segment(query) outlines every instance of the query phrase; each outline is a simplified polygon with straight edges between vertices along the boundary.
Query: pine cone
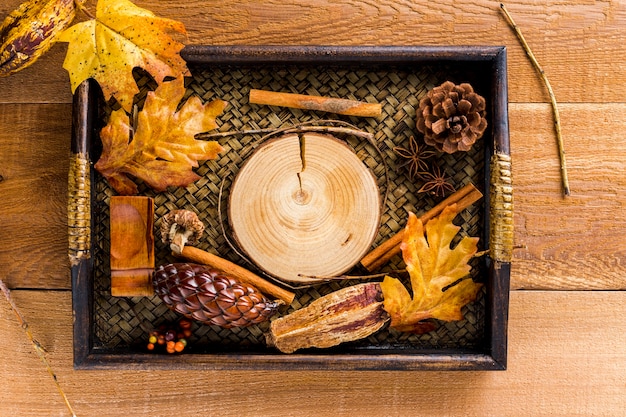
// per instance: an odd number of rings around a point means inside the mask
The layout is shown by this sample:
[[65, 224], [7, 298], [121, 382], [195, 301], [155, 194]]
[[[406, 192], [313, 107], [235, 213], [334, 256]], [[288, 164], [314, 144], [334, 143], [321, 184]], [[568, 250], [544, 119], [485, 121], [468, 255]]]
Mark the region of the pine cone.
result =
[[243, 327], [262, 322], [269, 319], [278, 307], [279, 303], [269, 301], [254, 287], [240, 283], [235, 279], [202, 265], [186, 263], [176, 263], [160, 266], [153, 274], [153, 285], [157, 294], [171, 309], [191, 319], [227, 328], [236, 327]]
[[486, 111], [485, 98], [475, 93], [471, 85], [466, 82], [456, 86], [453, 82], [447, 81], [441, 85], [432, 89], [420, 102], [417, 112], [417, 130], [424, 134], [424, 141], [438, 150], [448, 153], [453, 153], [457, 151], [468, 151], [472, 146], [483, 134], [487, 126], [485, 115]]

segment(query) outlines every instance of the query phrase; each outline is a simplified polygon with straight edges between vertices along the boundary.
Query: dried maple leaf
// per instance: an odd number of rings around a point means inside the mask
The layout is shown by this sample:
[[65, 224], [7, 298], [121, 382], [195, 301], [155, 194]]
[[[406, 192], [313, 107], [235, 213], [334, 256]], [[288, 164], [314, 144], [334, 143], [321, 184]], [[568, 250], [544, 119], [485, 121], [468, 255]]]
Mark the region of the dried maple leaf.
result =
[[451, 243], [460, 228], [451, 222], [457, 214], [456, 203], [445, 208], [439, 216], [430, 220], [426, 225], [425, 232], [421, 221], [413, 213], [409, 213], [409, 217], [401, 248], [410, 278], [413, 297], [398, 279], [387, 276], [381, 284], [384, 297], [384, 307], [391, 317], [391, 326], [398, 330], [417, 333], [429, 328], [423, 320], [432, 319], [451, 321], [463, 319], [461, 308], [469, 302], [475, 300], [478, 291], [482, 285], [474, 282], [468, 276], [471, 268], [468, 263], [477, 250], [478, 238], [463, 237], [455, 247], [451, 249]]
[[98, 82], [107, 101], [113, 96], [127, 112], [131, 111], [134, 96], [139, 91], [132, 74], [133, 68], [140, 67], [150, 73], [159, 85], [168, 75], [176, 79], [181, 75], [190, 75], [185, 62], [179, 54], [184, 45], [171, 37], [169, 33], [187, 34], [184, 25], [180, 22], [155, 16], [152, 12], [138, 7], [127, 0], [98, 0], [95, 18], [72, 26], [59, 35], [59, 41], [69, 42], [68, 50], [63, 66], [69, 73], [72, 93], [86, 79], [93, 78]]
[[221, 113], [227, 104], [218, 99], [204, 105], [199, 98], [194, 96], [188, 99], [180, 109], [176, 111], [185, 91], [183, 77], [170, 81], [164, 82], [154, 91], [148, 93], [143, 109], [138, 115], [137, 125], [131, 141], [130, 134], [131, 130], [129, 118], [125, 111], [121, 109], [113, 112], [107, 125], [100, 132], [103, 148], [102, 154], [95, 167], [108, 181], [117, 192], [123, 195], [132, 195], [137, 193], [137, 187], [127, 174], [139, 178], [157, 191], [163, 191], [169, 186], [186, 186], [200, 178], [191, 168], [197, 167], [200, 160], [214, 159], [223, 149], [216, 141], [195, 140], [194, 134], [216, 128], [215, 117]]

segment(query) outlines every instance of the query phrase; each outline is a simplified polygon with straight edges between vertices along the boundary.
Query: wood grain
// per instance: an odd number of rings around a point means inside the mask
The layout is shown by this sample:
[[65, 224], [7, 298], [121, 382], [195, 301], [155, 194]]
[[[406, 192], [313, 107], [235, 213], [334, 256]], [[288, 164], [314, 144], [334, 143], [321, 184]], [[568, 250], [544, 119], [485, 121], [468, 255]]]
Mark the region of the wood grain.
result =
[[510, 106], [510, 121], [515, 203], [515, 244], [524, 247], [514, 251], [512, 288], [591, 289], [626, 289], [626, 240], [623, 235], [626, 228], [626, 181], [623, 164], [626, 159], [626, 138], [620, 131], [626, 123], [623, 104], [567, 104], [560, 107], [572, 195], [566, 199], [560, 196], [559, 170], [556, 145], [552, 128], [551, 111], [548, 104], [516, 104]]
[[[625, 161], [626, 67], [626, 2], [617, 0], [513, 0], [505, 2], [552, 82], [560, 107], [573, 196], [561, 198], [556, 149], [547, 94], [514, 35], [499, 12], [499, 1], [312, 0], [210, 0], [135, 0], [136, 4], [185, 23], [191, 44], [465, 45], [507, 45], [511, 141], [515, 198], [515, 244], [511, 293], [508, 370], [504, 372], [336, 372], [149, 372], [73, 371], [72, 366], [71, 299], [67, 257], [66, 202], [71, 96], [67, 74], [62, 68], [66, 45], [58, 44], [30, 68], [0, 81], [0, 277], [13, 288], [44, 288], [63, 291], [14, 291], [15, 298], [52, 363], [79, 416], [199, 414], [215, 415], [304, 416], [314, 415], [459, 416], [623, 415], [626, 408], [625, 291], [563, 291], [559, 290], [626, 289]], [[5, 301], [0, 300], [0, 415], [17, 416], [68, 415], [57, 391]], [[14, 9], [24, 0], [1, 0], [0, 19]], [[526, 291], [522, 288], [553, 290]]]
[[[512, 31], [500, 14], [498, 1], [467, 1], [445, 0], [436, 2], [384, 0], [374, 1], [341, 0], [337, 1], [273, 0], [252, 2], [244, 0], [195, 0], [183, 2], [176, 0], [136, 0], [136, 5], [150, 9], [158, 15], [182, 21], [186, 26], [190, 43], [221, 45], [235, 44], [376, 45], [506, 45], [509, 50], [509, 94], [512, 102], [547, 102], [548, 96]], [[617, 57], [626, 56], [626, 44], [621, 42], [626, 14], [626, 3], [618, 1], [531, 2], [527, 0], [516, 0], [505, 2], [551, 80], [558, 102], [620, 102], [626, 94], [626, 84], [618, 82], [626, 69], [626, 61]], [[70, 102], [68, 74], [62, 68], [66, 45], [59, 44], [33, 66], [9, 78], [0, 79], [0, 102]], [[0, 6], [0, 17], [18, 6], [21, 0], [4, 0]], [[23, 89], [24, 85], [37, 85], [37, 89]]]
[[69, 163], [69, 137], [71, 121], [71, 107], [67, 105], [36, 105], [9, 104], [0, 106], [0, 180], [0, 264], [2, 268], [0, 275], [8, 286], [26, 288], [70, 288], [67, 266], [67, 219], [66, 215], [67, 193], [67, 179]]
[[[598, 415], [617, 416], [626, 406], [626, 327], [623, 321], [626, 310], [626, 292], [572, 292], [514, 291], [511, 298], [509, 368], [506, 372], [294, 372], [267, 373], [260, 371], [73, 371], [71, 359], [71, 316], [69, 292], [13, 291], [15, 300], [29, 322], [34, 335], [48, 351], [48, 357], [78, 416], [118, 416], [121, 410], [130, 415], [175, 415], [183, 410], [186, 415], [205, 413], [215, 416], [253, 415], [278, 417], [331, 416], [460, 416], [465, 415], [498, 416]], [[53, 384], [6, 304], [0, 304], [0, 357], [13, 359], [0, 362], [0, 388], [4, 396], [0, 406], [0, 415], [15, 416], [67, 415]]]

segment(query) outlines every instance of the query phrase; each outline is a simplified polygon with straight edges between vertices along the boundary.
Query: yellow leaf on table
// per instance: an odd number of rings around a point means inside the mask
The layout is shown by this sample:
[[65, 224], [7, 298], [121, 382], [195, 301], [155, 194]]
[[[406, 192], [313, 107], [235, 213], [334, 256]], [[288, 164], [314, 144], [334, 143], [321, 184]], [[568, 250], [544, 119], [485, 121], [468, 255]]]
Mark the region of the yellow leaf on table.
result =
[[187, 34], [184, 25], [180, 22], [155, 16], [152, 12], [138, 7], [127, 0], [99, 0], [96, 9], [96, 18], [75, 25], [65, 30], [59, 37], [59, 41], [69, 42], [68, 50], [63, 66], [69, 73], [72, 92], [86, 79], [94, 78], [99, 84], [107, 101], [113, 96], [127, 112], [131, 111], [134, 96], [139, 91], [132, 74], [133, 68], [140, 67], [150, 73], [159, 85], [168, 75], [174, 78], [190, 74], [185, 62], [179, 54], [184, 45], [171, 37], [170, 33]]
[[398, 279], [387, 276], [381, 284], [385, 309], [391, 315], [391, 326], [401, 331], [418, 332], [424, 328], [424, 320], [435, 319], [446, 321], [462, 320], [461, 308], [469, 302], [475, 300], [477, 294], [482, 285], [468, 278], [471, 268], [468, 263], [477, 251], [478, 238], [463, 237], [455, 247], [451, 248], [452, 241], [460, 229], [451, 222], [457, 214], [456, 203], [445, 208], [440, 215], [428, 222], [425, 227], [414, 214], [410, 213], [401, 247], [405, 263], [409, 273], [413, 297]]
[[197, 96], [191, 96], [177, 112], [178, 106], [185, 93], [183, 77], [170, 81], [164, 82], [154, 91], [148, 93], [143, 109], [139, 112], [136, 129], [131, 139], [131, 130], [129, 118], [125, 111], [121, 109], [113, 112], [107, 125], [101, 130], [100, 135], [103, 145], [103, 151], [95, 167], [118, 193], [124, 195], [137, 195], [137, 187], [128, 175], [141, 179], [156, 191], [163, 191], [169, 186], [186, 186], [200, 178], [192, 169], [198, 166], [198, 161], [213, 159], [224, 149], [216, 141], [195, 140], [194, 136], [198, 133], [211, 130], [217, 127], [215, 119], [225, 108], [226, 102], [218, 100], [203, 104]]

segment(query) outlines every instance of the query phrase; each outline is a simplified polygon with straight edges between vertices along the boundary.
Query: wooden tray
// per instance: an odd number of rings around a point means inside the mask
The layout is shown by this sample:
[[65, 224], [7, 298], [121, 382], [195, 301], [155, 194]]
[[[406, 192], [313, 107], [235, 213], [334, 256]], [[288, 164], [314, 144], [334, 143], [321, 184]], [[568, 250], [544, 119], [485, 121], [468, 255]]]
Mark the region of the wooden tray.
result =
[[[460, 156], [445, 156], [443, 162], [457, 172], [459, 182], [472, 181], [485, 195], [484, 200], [463, 213], [463, 233], [481, 237], [480, 250], [488, 249], [490, 254], [475, 261], [473, 278], [486, 284], [478, 300], [465, 307], [465, 321], [441, 324], [437, 330], [423, 336], [410, 336], [386, 330], [364, 340], [324, 350], [313, 349], [287, 355], [265, 346], [262, 326], [233, 331], [207, 326], [195, 326], [190, 347], [181, 355], [156, 354], [145, 351], [148, 326], [177, 318], [156, 297], [132, 298], [110, 297], [108, 256], [108, 200], [112, 193], [105, 181], [90, 166], [98, 158], [101, 147], [98, 135], [109, 111], [96, 84], [88, 80], [77, 89], [74, 98], [68, 210], [69, 246], [73, 292], [74, 332], [74, 367], [80, 369], [109, 368], [263, 369], [498, 370], [506, 369], [508, 296], [513, 233], [505, 47], [412, 47], [187, 46], [182, 53], [194, 75], [186, 90], [206, 100], [221, 98], [231, 103], [218, 120], [220, 131], [274, 127], [330, 117], [300, 110], [251, 106], [247, 101], [247, 90], [256, 88], [339, 96], [383, 103], [383, 117], [375, 120], [335, 116], [375, 135], [376, 142], [389, 167], [389, 182], [379, 181], [380, 188], [390, 185], [376, 246], [406, 223], [406, 209], [421, 213], [437, 203], [431, 196], [418, 195], [419, 184], [408, 181], [392, 149], [416, 133], [414, 112], [420, 97], [429, 89], [447, 80], [470, 83], [487, 101], [489, 127], [472, 151]], [[228, 154], [197, 168], [203, 178], [191, 187], [158, 194], [140, 187], [140, 193], [155, 197], [155, 212], [180, 207], [202, 212], [209, 224], [204, 249], [214, 249], [222, 256], [241, 263], [215, 223], [220, 179], [232, 177], [254, 146], [254, 138], [230, 138]], [[382, 178], [379, 158], [369, 145], [347, 139], [349, 144], [378, 178]], [[343, 281], [297, 291], [295, 308], [349, 283]], [[167, 248], [156, 245], [156, 263], [171, 262]], [[149, 87], [150, 79], [138, 73], [139, 83]], [[395, 259], [388, 268], [395, 268], [401, 259]]]

